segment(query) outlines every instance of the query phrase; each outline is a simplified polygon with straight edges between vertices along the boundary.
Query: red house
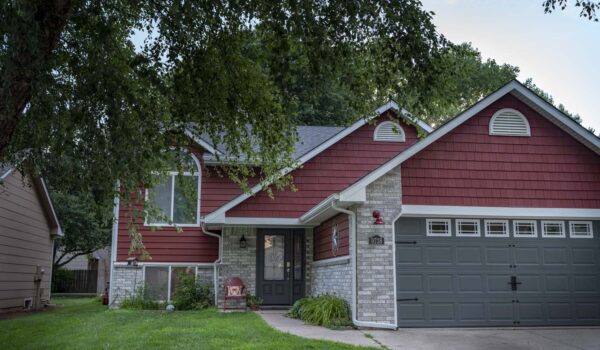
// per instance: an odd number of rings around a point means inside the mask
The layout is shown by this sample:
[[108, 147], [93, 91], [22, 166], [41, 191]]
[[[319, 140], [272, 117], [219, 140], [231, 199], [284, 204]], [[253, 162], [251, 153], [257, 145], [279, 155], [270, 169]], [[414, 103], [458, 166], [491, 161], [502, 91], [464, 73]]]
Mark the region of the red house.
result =
[[258, 183], [246, 194], [230, 181], [214, 175], [215, 153], [226, 151], [202, 139], [195, 140], [201, 152], [188, 155], [185, 182], [197, 188], [197, 201], [183, 199], [175, 174], [147, 193], [149, 197], [182, 232], [172, 226], [148, 217], [140, 224], [143, 240], [153, 259], [129, 262], [128, 208], [116, 203], [112, 250], [111, 301], [115, 306], [142, 284], [151, 287], [157, 298], [168, 301], [177, 285], [176, 273], [192, 273], [213, 286], [219, 307], [223, 302], [223, 282], [227, 277], [240, 276], [249, 291], [263, 298], [266, 305], [285, 306], [306, 295], [335, 294], [349, 301], [355, 325], [381, 328], [459, 326], [600, 325], [600, 139], [518, 82], [512, 81], [437, 129], [415, 119], [392, 102], [380, 107], [372, 123], [362, 119], [347, 128], [298, 126], [299, 143], [294, 154], [300, 166], [290, 170], [298, 191], [283, 191], [270, 198]]

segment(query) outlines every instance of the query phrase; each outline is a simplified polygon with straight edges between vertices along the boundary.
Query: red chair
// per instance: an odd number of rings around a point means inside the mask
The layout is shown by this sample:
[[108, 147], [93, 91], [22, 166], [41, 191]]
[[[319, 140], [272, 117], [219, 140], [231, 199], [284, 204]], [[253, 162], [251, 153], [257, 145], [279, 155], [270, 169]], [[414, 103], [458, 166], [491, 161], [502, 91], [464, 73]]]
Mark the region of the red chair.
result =
[[228, 277], [224, 282], [224, 287], [225, 291], [224, 296], [224, 305], [223, 309], [226, 310], [226, 301], [229, 299], [244, 299], [244, 310], [247, 299], [246, 287], [243, 281], [238, 277]]

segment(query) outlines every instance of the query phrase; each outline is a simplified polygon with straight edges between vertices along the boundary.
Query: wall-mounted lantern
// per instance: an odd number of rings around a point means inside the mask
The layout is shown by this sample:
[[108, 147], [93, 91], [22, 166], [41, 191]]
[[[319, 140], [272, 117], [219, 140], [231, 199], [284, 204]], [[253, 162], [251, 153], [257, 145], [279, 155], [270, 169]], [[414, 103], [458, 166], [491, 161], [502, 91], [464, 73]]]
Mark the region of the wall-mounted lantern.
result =
[[384, 223], [382, 216], [381, 218], [381, 214], [378, 210], [374, 210], [372, 214], [373, 218], [375, 218], [374, 226], [375, 225], [383, 225]]
[[243, 234], [239, 241], [239, 247], [243, 249], [247, 247], [247, 241], [244, 235]]

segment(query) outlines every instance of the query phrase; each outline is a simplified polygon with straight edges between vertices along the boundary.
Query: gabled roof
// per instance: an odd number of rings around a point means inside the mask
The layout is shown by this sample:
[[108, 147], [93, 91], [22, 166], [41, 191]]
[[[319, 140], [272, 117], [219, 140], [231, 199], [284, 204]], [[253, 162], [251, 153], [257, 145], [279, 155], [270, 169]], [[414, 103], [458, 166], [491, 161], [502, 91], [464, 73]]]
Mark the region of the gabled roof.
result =
[[459, 126], [503, 96], [510, 93], [534, 110], [572, 136], [586, 146], [598, 154], [600, 154], [600, 139], [584, 127], [530, 90], [518, 81], [513, 80], [481, 100], [437, 129], [425, 138], [416, 143], [397, 156], [373, 171], [340, 193], [340, 197], [356, 197], [358, 193], [362, 191], [370, 184], [396, 167], [400, 164]]
[[[50, 234], [52, 235], [63, 236], [63, 232], [60, 225], [59, 221], [53, 206], [51, 198], [48, 191], [44, 180], [40, 177], [32, 177], [32, 183], [38, 196], [40, 199], [40, 203], [44, 211], [46, 217], [50, 225], [51, 229]], [[8, 165], [0, 165], [0, 180], [3, 180], [9, 176], [16, 168], [16, 167]]]
[[[398, 116], [418, 125], [427, 133], [433, 130], [429, 125], [417, 119], [411, 115], [405, 109], [400, 109], [395, 101], [391, 101], [375, 110], [376, 114], [367, 118], [361, 118], [349, 127], [336, 130], [330, 127], [325, 127], [331, 130], [330, 136], [323, 132], [320, 137], [314, 137], [315, 130], [322, 130], [323, 127], [299, 127], [299, 136], [303, 135], [311, 146], [305, 147], [303, 151], [296, 150], [295, 155], [299, 155], [295, 166], [284, 169], [279, 173], [281, 177], [296, 169], [328, 148], [380, 115], [390, 110], [397, 112]], [[244, 193], [240, 195], [205, 217], [205, 223], [216, 223], [224, 221], [225, 213], [269, 185], [269, 183], [263, 182], [256, 185], [250, 189], [249, 193]], [[305, 135], [313, 134], [312, 140]]]

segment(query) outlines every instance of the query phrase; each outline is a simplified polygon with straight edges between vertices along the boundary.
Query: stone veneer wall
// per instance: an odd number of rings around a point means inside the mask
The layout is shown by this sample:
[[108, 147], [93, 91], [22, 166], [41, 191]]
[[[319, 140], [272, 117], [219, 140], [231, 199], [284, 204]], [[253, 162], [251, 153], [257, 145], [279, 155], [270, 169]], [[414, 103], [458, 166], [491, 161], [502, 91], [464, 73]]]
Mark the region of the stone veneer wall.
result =
[[[221, 263], [219, 267], [219, 289], [218, 293], [219, 307], [222, 308], [224, 299], [224, 280], [228, 277], [238, 276], [244, 281], [248, 293], [256, 294], [256, 262], [257, 236], [256, 229], [251, 227], [225, 227], [222, 229], [223, 249], [223, 254]], [[227, 300], [227, 307], [245, 307], [243, 300]], [[246, 248], [240, 248], [239, 241], [243, 234], [248, 244]]]
[[336, 258], [318, 261], [311, 264], [312, 268], [312, 286], [311, 295], [316, 296], [326, 294], [335, 295], [344, 299], [351, 305], [352, 297], [352, 270], [349, 256], [341, 258], [343, 259]]
[[142, 266], [121, 266], [115, 265], [112, 274], [109, 296], [109, 304], [112, 308], [118, 306], [124, 298], [133, 296], [136, 292], [137, 288], [143, 286], [143, 270]]
[[[394, 250], [395, 240], [393, 236], [393, 221], [399, 214], [401, 210], [401, 192], [400, 165], [368, 186], [366, 190], [367, 201], [357, 209], [357, 305], [357, 319], [361, 321], [395, 324], [395, 310], [396, 306], [394, 278]], [[372, 214], [374, 210], [379, 210], [384, 221], [384, 225], [374, 225]], [[384, 245], [369, 245], [368, 238], [377, 235], [384, 237]]]

